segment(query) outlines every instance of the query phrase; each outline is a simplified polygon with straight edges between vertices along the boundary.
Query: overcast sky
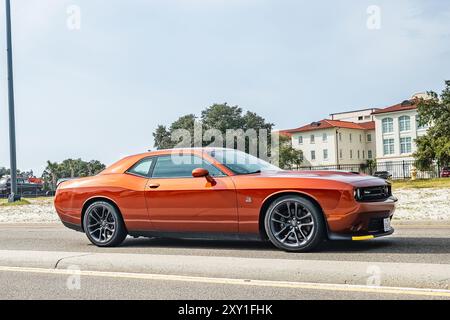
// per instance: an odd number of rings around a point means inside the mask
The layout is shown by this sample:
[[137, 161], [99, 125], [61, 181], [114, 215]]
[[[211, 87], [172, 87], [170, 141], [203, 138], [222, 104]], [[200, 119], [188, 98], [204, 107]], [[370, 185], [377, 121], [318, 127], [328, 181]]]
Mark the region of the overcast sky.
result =
[[[370, 1], [228, 0], [13, 0], [13, 28], [18, 165], [21, 170], [32, 169], [40, 175], [47, 160], [58, 161], [68, 158], [97, 159], [108, 164], [125, 155], [142, 152], [153, 146], [152, 132], [158, 124], [169, 124], [182, 114], [195, 113], [214, 103], [227, 102], [258, 113], [281, 129], [297, 127], [326, 117], [330, 113], [368, 107], [384, 107], [404, 100], [414, 93], [429, 90], [441, 91], [445, 79], [450, 79], [450, 4], [448, 0], [436, 1], [374, 0]], [[0, 166], [9, 166], [9, 156], [7, 111], [5, 25], [1, 23], [0, 32]], [[80, 30], [68, 12], [81, 11]], [[375, 11], [366, 12], [372, 4], [381, 10], [379, 29]], [[0, 14], [4, 23], [4, 9], [2, 0]]]

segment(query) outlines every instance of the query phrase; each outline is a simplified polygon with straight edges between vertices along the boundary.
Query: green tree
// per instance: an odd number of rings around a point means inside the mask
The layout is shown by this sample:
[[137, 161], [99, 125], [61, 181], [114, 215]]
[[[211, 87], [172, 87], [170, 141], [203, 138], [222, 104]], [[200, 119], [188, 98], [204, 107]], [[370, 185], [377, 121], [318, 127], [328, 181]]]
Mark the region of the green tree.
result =
[[298, 169], [303, 161], [303, 151], [299, 150], [292, 147], [292, 142], [290, 137], [285, 135], [279, 135], [279, 166], [283, 169]]
[[421, 99], [418, 104], [418, 119], [419, 125], [430, 125], [426, 134], [416, 139], [417, 146], [417, 150], [414, 154], [416, 161], [416, 166], [421, 170], [429, 170], [435, 161], [442, 166], [446, 166], [450, 164], [450, 81], [446, 81], [445, 84], [446, 85], [439, 98], [437, 93], [428, 91], [429, 99]]
[[42, 179], [44, 180], [44, 189], [49, 190], [55, 190], [56, 188], [56, 184], [58, 179], [61, 175], [60, 169], [58, 163], [55, 162], [47, 161], [47, 166], [42, 175]]
[[228, 106], [226, 102], [222, 104], [214, 104], [201, 112], [201, 121], [205, 129], [205, 130], [212, 129], [216, 129], [223, 133], [225, 133], [227, 129], [243, 129], [245, 124], [245, 120], [242, 116], [242, 109], [237, 106]]
[[44, 181], [44, 186], [46, 190], [55, 190], [56, 188], [57, 181], [62, 178], [71, 178], [91, 176], [96, 174], [105, 169], [105, 165], [97, 160], [93, 160], [86, 162], [80, 159], [67, 159], [60, 163], [55, 162], [47, 161], [47, 166], [43, 173], [42, 178]]
[[154, 146], [158, 149], [167, 149], [172, 148], [174, 144], [171, 140], [171, 135], [170, 131], [167, 130], [166, 126], [160, 125], [159, 125], [153, 134], [154, 140]]
[[[266, 122], [264, 118], [253, 112], [247, 111], [244, 115], [241, 108], [237, 106], [230, 106], [226, 103], [221, 104], [214, 104], [201, 112], [201, 116], [198, 121], [193, 113], [181, 117], [170, 125], [168, 130], [165, 125], [159, 125], [153, 134], [155, 142], [154, 145], [157, 149], [163, 149], [172, 148], [180, 141], [173, 141], [175, 137], [173, 134], [177, 129], [186, 129], [190, 134], [191, 139], [190, 144], [192, 146], [196, 145], [192, 138], [194, 135], [194, 128], [196, 123], [205, 131], [209, 129], [215, 129], [221, 132], [225, 142], [225, 135], [228, 130], [234, 130], [241, 129], [245, 130], [253, 129], [258, 133], [260, 129], [266, 129], [269, 137], [274, 124]], [[202, 141], [201, 145], [208, 145], [211, 141]], [[267, 139], [269, 146], [270, 149], [270, 139]]]

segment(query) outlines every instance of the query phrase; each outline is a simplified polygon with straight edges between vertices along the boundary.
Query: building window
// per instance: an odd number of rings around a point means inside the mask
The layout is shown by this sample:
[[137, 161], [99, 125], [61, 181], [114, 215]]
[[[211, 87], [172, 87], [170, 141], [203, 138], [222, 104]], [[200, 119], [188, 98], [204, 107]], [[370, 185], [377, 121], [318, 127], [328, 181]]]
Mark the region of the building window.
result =
[[339, 151], [339, 155], [340, 159], [343, 159], [343, 152], [341, 148]]
[[403, 116], [399, 117], [399, 124], [400, 132], [409, 131], [410, 131], [411, 127], [410, 122], [410, 117], [408, 116]]
[[366, 120], [370, 119], [370, 116], [366, 116], [364, 117]]
[[360, 133], [359, 137], [359, 141], [362, 142], [362, 135]]
[[386, 118], [382, 120], [382, 133], [392, 133], [393, 131], [393, 119], [391, 118]]
[[418, 130], [425, 129], [426, 129], [429, 127], [426, 123], [425, 125], [420, 125], [419, 121], [419, 117], [417, 114], [416, 119], [416, 126]]
[[383, 139], [383, 147], [384, 155], [387, 155], [394, 154], [394, 139]]
[[405, 138], [400, 138], [400, 150], [402, 154], [410, 153], [412, 152], [411, 141], [411, 137], [403, 137]]
[[311, 152], [311, 159], [312, 161], [316, 159], [316, 154], [314, 150], [312, 151]]
[[360, 150], [357, 151], [358, 159], [360, 159]]
[[324, 160], [328, 160], [328, 149], [324, 149], [323, 152], [323, 156]]
[[363, 116], [359, 116], [358, 119], [359, 121], [363, 120]]
[[315, 143], [315, 137], [316, 136], [312, 135], [310, 137], [310, 143], [313, 144]]
[[298, 142], [299, 144], [303, 144], [303, 136], [299, 136], [298, 138]]
[[352, 142], [352, 135], [350, 132], [349, 137], [349, 141]]
[[339, 141], [342, 141], [342, 135], [343, 134], [339, 133]]
[[323, 133], [323, 134], [322, 138], [323, 142], [327, 142], [327, 137], [328, 139], [327, 133]]
[[365, 150], [363, 150], [362, 153], [362, 158], [365, 159]]
[[353, 150], [350, 150], [350, 159], [354, 158], [353, 157]]
[[371, 134], [367, 134], [367, 142], [371, 142], [372, 141], [372, 137]]
[[372, 157], [372, 150], [368, 150], [368, 159], [372, 159], [373, 155]]

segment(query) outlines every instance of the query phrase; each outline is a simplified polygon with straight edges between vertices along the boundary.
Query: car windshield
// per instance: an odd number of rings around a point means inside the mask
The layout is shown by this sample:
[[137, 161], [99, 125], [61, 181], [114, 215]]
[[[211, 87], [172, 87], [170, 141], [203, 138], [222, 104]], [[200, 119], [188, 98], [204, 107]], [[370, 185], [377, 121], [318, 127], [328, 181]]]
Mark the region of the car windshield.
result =
[[207, 153], [214, 158], [236, 174], [249, 174], [270, 171], [280, 171], [281, 169], [263, 160], [241, 151], [235, 150], [228, 149], [224, 150], [212, 150]]

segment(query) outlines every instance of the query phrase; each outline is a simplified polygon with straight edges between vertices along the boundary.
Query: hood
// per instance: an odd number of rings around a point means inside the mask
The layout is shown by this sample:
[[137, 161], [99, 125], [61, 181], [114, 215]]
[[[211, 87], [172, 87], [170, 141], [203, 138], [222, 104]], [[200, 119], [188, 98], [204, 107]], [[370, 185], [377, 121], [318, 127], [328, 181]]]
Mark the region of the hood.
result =
[[258, 174], [263, 177], [288, 178], [318, 179], [323, 180], [331, 180], [351, 184], [358, 187], [367, 186], [379, 186], [388, 184], [385, 180], [375, 177], [369, 175], [361, 174], [354, 173], [345, 171], [265, 171]]

